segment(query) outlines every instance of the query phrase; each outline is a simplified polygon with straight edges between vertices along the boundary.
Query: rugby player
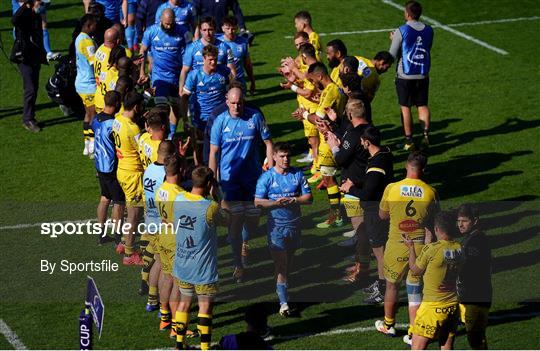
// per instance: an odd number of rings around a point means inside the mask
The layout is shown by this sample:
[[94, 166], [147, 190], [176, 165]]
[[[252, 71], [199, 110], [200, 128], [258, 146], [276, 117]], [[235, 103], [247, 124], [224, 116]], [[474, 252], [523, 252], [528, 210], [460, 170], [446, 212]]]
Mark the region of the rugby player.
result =
[[218, 35], [217, 38], [227, 44], [231, 50], [236, 71], [236, 75], [235, 79], [242, 83], [244, 92], [246, 92], [246, 74], [250, 82], [250, 86], [249, 90], [250, 94], [254, 94], [256, 86], [255, 85], [255, 78], [253, 72], [253, 67], [249, 51], [249, 43], [247, 39], [237, 35], [238, 26], [236, 17], [226, 16], [223, 21], [222, 30], [223, 30], [223, 34]]
[[115, 23], [120, 23], [120, 17], [122, 4], [122, 0], [96, 0], [94, 1], [100, 4], [104, 7], [104, 14], [106, 18]]
[[492, 300], [492, 285], [491, 280], [492, 262], [491, 251], [487, 236], [479, 227], [479, 217], [477, 208], [470, 204], [462, 204], [457, 211], [457, 223], [460, 233], [466, 237], [462, 242], [462, 252], [457, 283], [457, 289], [460, 305], [461, 320], [465, 325], [468, 342], [472, 349], [487, 349], [486, 329], [488, 322], [488, 316]]
[[[164, 9], [161, 15], [161, 22], [146, 29], [141, 46], [140, 53], [144, 58], [150, 49], [152, 53], [152, 73], [151, 82], [152, 86], [155, 90], [155, 95], [158, 103], [163, 102], [171, 104], [171, 112], [169, 118], [169, 133], [168, 138], [170, 139], [175, 135], [179, 112], [179, 105], [178, 84], [179, 74], [182, 64], [182, 59], [186, 46], [186, 42], [184, 37], [185, 31], [181, 26], [175, 23], [175, 15], [172, 9]], [[141, 66], [139, 84], [144, 82], [148, 79], [144, 70], [145, 66], [144, 61]]]
[[104, 42], [96, 51], [94, 57], [94, 75], [96, 83], [96, 88], [94, 100], [95, 109], [97, 113], [101, 112], [104, 106], [103, 97], [108, 90], [114, 89], [114, 87], [109, 89], [107, 85], [106, 78], [107, 73], [110, 69], [109, 62], [109, 57], [112, 49], [120, 45], [120, 34], [116, 29], [110, 28], [105, 31], [104, 38]]
[[148, 293], [148, 298], [146, 306], [146, 310], [149, 312], [159, 309], [158, 298], [158, 285], [159, 275], [161, 268], [161, 263], [157, 249], [156, 238], [159, 233], [159, 225], [161, 221], [155, 199], [157, 190], [163, 183], [165, 179], [165, 170], [164, 163], [166, 159], [175, 153], [175, 145], [170, 141], [160, 141], [157, 151], [157, 159], [147, 167], [143, 175], [143, 183], [145, 198], [145, 222], [147, 230], [141, 237], [141, 241], [146, 240], [147, 244], [142, 257], [144, 264], [141, 273], [141, 288], [139, 293], [142, 295]]
[[[314, 86], [321, 87], [322, 92], [320, 97], [318, 106], [314, 114], [305, 109], [297, 109], [292, 116], [298, 120], [307, 120], [313, 124], [319, 126], [326, 125], [328, 109], [333, 109], [337, 114], [341, 114], [343, 110], [345, 102], [345, 98], [340, 91], [338, 87], [331, 79], [324, 64], [318, 62], [309, 66], [308, 73], [308, 79], [312, 82]], [[337, 171], [337, 166], [333, 157], [331, 149], [324, 139], [324, 135], [320, 132], [320, 143], [319, 147], [318, 162], [320, 167], [320, 171], [327, 188], [328, 197], [330, 204], [330, 210], [328, 218], [323, 222], [316, 224], [318, 228], [340, 227], [344, 224], [339, 211], [340, 195], [335, 175]]]
[[362, 290], [369, 295], [364, 301], [365, 303], [376, 304], [384, 302], [385, 281], [384, 276], [384, 263], [383, 258], [384, 252], [384, 248], [388, 235], [388, 229], [385, 222], [381, 221], [378, 214], [380, 202], [384, 191], [387, 185], [393, 181], [393, 167], [392, 154], [388, 148], [381, 146], [381, 133], [375, 126], [370, 126], [365, 129], [360, 137], [360, 141], [363, 148], [369, 152], [369, 156], [364, 180], [361, 187], [357, 187], [350, 179], [346, 179], [339, 190], [352, 195], [360, 199], [360, 205], [362, 205], [364, 230], [368, 237], [369, 243], [377, 262], [377, 269], [378, 277], [373, 284]]
[[136, 51], [137, 42], [136, 27], [135, 25], [136, 19], [138, 0], [122, 0], [121, 11], [122, 9], [122, 23], [125, 28], [126, 42], [129, 49], [133, 51]]
[[[211, 169], [205, 166], [199, 166], [193, 170], [191, 178], [193, 183], [192, 192], [183, 192], [178, 194], [174, 202], [174, 216], [175, 228], [178, 228], [173, 274], [175, 282], [179, 289], [181, 297], [176, 312], [176, 348], [181, 350], [186, 348], [185, 338], [189, 321], [189, 314], [193, 296], [197, 293], [198, 311], [198, 321], [197, 326], [200, 336], [200, 349], [205, 350], [210, 348], [212, 328], [212, 314], [214, 299], [218, 291], [218, 269], [217, 265], [218, 255], [217, 251], [218, 247], [216, 227], [220, 225], [227, 225], [228, 217], [226, 213], [220, 209], [216, 196], [218, 184]], [[208, 199], [209, 195], [213, 196], [215, 200]]]
[[327, 43], [326, 48], [326, 56], [328, 61], [328, 65], [332, 70], [330, 74], [330, 78], [340, 87], [342, 87], [339, 77], [340, 71], [340, 67], [343, 61], [347, 55], [347, 49], [345, 45], [342, 40], [338, 39], [334, 39]]
[[[101, 195], [100, 201], [97, 210], [97, 222], [104, 226], [107, 216], [107, 211], [111, 201], [113, 201], [112, 218], [114, 225], [119, 225], [123, 217], [125, 205], [125, 197], [122, 189], [116, 177], [118, 161], [116, 156], [114, 138], [112, 128], [114, 120], [114, 116], [119, 109], [121, 101], [119, 92], [111, 91], [105, 94], [105, 106], [103, 111], [95, 116], [92, 122], [91, 127], [95, 135], [95, 143], [96, 147], [94, 160], [100, 185]], [[100, 236], [100, 243], [107, 241], [107, 238]], [[116, 233], [117, 229], [115, 226], [114, 230]]]
[[143, 167], [138, 154], [138, 142], [140, 135], [140, 129], [136, 122], [139, 115], [142, 111], [142, 107], [143, 99], [142, 95], [136, 92], [128, 92], [124, 98], [123, 103], [124, 110], [121, 115], [117, 115], [113, 123], [113, 132], [118, 160], [117, 178], [124, 192], [126, 198], [127, 216], [126, 222], [129, 224], [128, 233], [124, 233], [125, 251], [125, 256], [123, 260], [123, 265], [142, 265], [143, 262], [138, 252], [134, 250], [134, 237], [137, 225], [142, 214], [143, 198], [143, 187], [142, 183]]
[[258, 147], [260, 139], [264, 142], [269, 167], [273, 166], [272, 142], [269, 130], [263, 117], [257, 110], [244, 107], [242, 88], [235, 87], [228, 91], [226, 99], [228, 110], [219, 115], [214, 122], [211, 132], [209, 162], [209, 167], [217, 174], [219, 164], [219, 173], [221, 189], [224, 194], [222, 206], [231, 212], [230, 224], [228, 230], [228, 237], [233, 253], [235, 270], [233, 276], [240, 283], [244, 277], [244, 266], [242, 260], [241, 251], [242, 245], [241, 234], [244, 224], [250, 238], [258, 226], [259, 211], [253, 204], [256, 185], [257, 180], [262, 172], [262, 166], [258, 156]]
[[290, 312], [288, 297], [288, 277], [291, 271], [293, 257], [295, 250], [300, 247], [301, 215], [300, 205], [309, 204], [313, 201], [310, 188], [303, 174], [302, 170], [290, 167], [290, 160], [291, 146], [286, 143], [275, 143], [273, 150], [274, 167], [262, 174], [257, 183], [254, 202], [257, 207], [269, 210], [268, 221], [268, 245], [275, 266], [276, 290], [280, 305], [279, 313], [284, 316], [288, 316]]
[[301, 11], [296, 14], [294, 18], [294, 22], [295, 28], [297, 32], [304, 32], [308, 34], [309, 38], [309, 43], [312, 44], [315, 49], [316, 57], [317, 61], [321, 62], [321, 48], [319, 35], [315, 32], [312, 26], [312, 17], [308, 11]]
[[165, 9], [170, 9], [174, 12], [175, 16], [175, 21], [183, 30], [186, 35], [185, 38], [186, 42], [191, 42], [195, 29], [194, 9], [192, 3], [186, 0], [168, 0], [158, 7], [155, 16], [155, 23], [158, 24], [160, 20], [162, 14]]
[[458, 300], [456, 290], [456, 281], [461, 253], [461, 245], [454, 240], [456, 233], [455, 216], [449, 212], [443, 211], [434, 216], [434, 230], [437, 241], [425, 245], [417, 257], [415, 250], [415, 243], [408, 235], [402, 234], [403, 240], [409, 249], [409, 268], [415, 275], [423, 277], [423, 299], [417, 312], [412, 329], [412, 342], [411, 349], [416, 350], [425, 350], [430, 342], [437, 340], [442, 350], [452, 350], [458, 319]]
[[418, 110], [418, 115], [423, 131], [422, 146], [427, 147], [429, 143], [430, 111], [428, 107], [429, 75], [431, 60], [430, 55], [434, 34], [432, 27], [419, 21], [422, 11], [421, 5], [416, 1], [408, 1], [405, 5], [404, 17], [407, 22], [389, 35], [392, 41], [389, 51], [398, 61], [396, 87], [405, 137], [404, 150], [410, 150], [414, 148], [411, 110], [411, 106], [416, 106]]
[[372, 60], [366, 58], [361, 56], [355, 56], [359, 63], [357, 72], [362, 78], [362, 90], [370, 100], [370, 102], [374, 100], [375, 95], [379, 88], [380, 84], [380, 75], [388, 71], [394, 61], [394, 57], [387, 51], [379, 51]]
[[204, 133], [207, 122], [214, 109], [221, 104], [225, 102], [225, 97], [228, 83], [232, 78], [230, 70], [224, 66], [218, 66], [217, 62], [219, 49], [211, 44], [204, 47], [202, 51], [204, 65], [199, 69], [194, 69], [189, 72], [183, 88], [182, 103], [184, 110], [187, 109], [188, 97], [193, 96], [192, 100], [192, 123], [194, 127], [194, 133], [193, 137], [196, 142], [194, 146], [194, 161], [197, 166], [203, 163], [203, 153]]
[[167, 108], [163, 109], [159, 107], [152, 109], [145, 118], [145, 126], [146, 132], [140, 136], [138, 146], [139, 155], [144, 169], [157, 160], [158, 156], [158, 148], [161, 142], [165, 139], [166, 135], [168, 120], [168, 105]]
[[170, 337], [176, 336], [176, 321], [173, 317], [179, 301], [179, 291], [172, 277], [173, 263], [175, 259], [176, 245], [176, 233], [174, 229], [174, 214], [175, 200], [177, 195], [186, 191], [180, 186], [182, 169], [182, 161], [179, 156], [175, 154], [165, 160], [165, 167], [166, 177], [164, 182], [156, 191], [155, 198], [162, 224], [160, 231], [155, 244], [160, 257], [161, 265], [161, 272], [159, 282], [160, 312], [160, 324], [159, 328], [162, 332], [170, 329]]
[[406, 275], [406, 288], [409, 306], [409, 319], [410, 325], [414, 322], [417, 310], [422, 300], [421, 289], [421, 278], [412, 271], [409, 271], [407, 263], [410, 249], [403, 242], [402, 233], [414, 242], [414, 249], [418, 255], [425, 243], [431, 242], [430, 220], [439, 208], [437, 191], [421, 179], [427, 163], [427, 157], [419, 152], [413, 152], [408, 157], [406, 164], [406, 176], [403, 180], [389, 184], [385, 189], [380, 203], [379, 212], [380, 219], [389, 220], [389, 231], [383, 259], [384, 263], [384, 274], [386, 282], [386, 287], [384, 299], [384, 320], [377, 320], [374, 325], [378, 331], [389, 336], [396, 336], [395, 318], [399, 285]]
[[94, 99], [96, 88], [96, 82], [93, 68], [96, 45], [91, 36], [95, 30], [97, 25], [97, 19], [92, 15], [84, 15], [81, 19], [81, 31], [75, 41], [75, 45], [77, 72], [75, 82], [75, 88], [82, 100], [85, 110], [85, 114], [83, 122], [83, 130], [84, 144], [83, 155], [89, 155], [93, 158], [94, 150], [94, 134], [90, 126], [93, 118], [96, 113], [94, 103]]

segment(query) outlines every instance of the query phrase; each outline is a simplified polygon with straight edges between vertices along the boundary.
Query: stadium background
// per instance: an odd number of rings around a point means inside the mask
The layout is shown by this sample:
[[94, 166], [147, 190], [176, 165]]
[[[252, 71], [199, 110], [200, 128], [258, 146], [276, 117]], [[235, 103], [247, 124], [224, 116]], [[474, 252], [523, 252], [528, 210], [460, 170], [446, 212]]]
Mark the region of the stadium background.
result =
[[[539, 150], [540, 122], [540, 48], [534, 44], [540, 33], [540, 5], [535, 1], [423, 1], [425, 15], [445, 24], [462, 24], [453, 28], [508, 52], [503, 55], [436, 27], [429, 101], [433, 116], [429, 167], [426, 178], [439, 191], [444, 209], [465, 201], [481, 202], [484, 210], [484, 223], [494, 245], [494, 300], [488, 333], [489, 347], [506, 349], [537, 348], [540, 344], [539, 270], [540, 264]], [[0, 316], [27, 347], [64, 349], [77, 347], [77, 317], [82, 307], [86, 274], [47, 274], [38, 272], [40, 259], [81, 261], [110, 259], [121, 262], [109, 246], [96, 247], [95, 238], [84, 235], [51, 239], [39, 235], [39, 227], [30, 224], [62, 220], [77, 220], [95, 217], [98, 186], [92, 161], [82, 155], [81, 121], [64, 115], [46, 96], [44, 85], [53, 70], [52, 66], [42, 68], [37, 117], [45, 126], [43, 132], [33, 135], [24, 130], [20, 121], [22, 88], [20, 76], [2, 55], [0, 61], [0, 195], [0, 237], [2, 241], [0, 299]], [[339, 281], [350, 253], [337, 248], [343, 229], [329, 231], [310, 229], [305, 231], [304, 248], [298, 252], [297, 273], [293, 274], [292, 298], [308, 300], [305, 296], [316, 296], [315, 301], [301, 303], [301, 318], [284, 319], [273, 313], [268, 321], [277, 336], [273, 348], [356, 349], [405, 349], [402, 340], [386, 338], [372, 331], [373, 321], [382, 315], [382, 306], [360, 306], [362, 296], [356, 287]], [[296, 154], [307, 148], [300, 125], [289, 116], [295, 106], [293, 93], [279, 89], [280, 76], [275, 72], [281, 57], [295, 54], [291, 39], [284, 38], [294, 33], [292, 17], [298, 10], [308, 9], [314, 17], [314, 29], [320, 33], [364, 31], [395, 28], [403, 22], [403, 12], [379, 0], [353, 1], [244, 1], [240, 1], [249, 29], [256, 34], [255, 45], [251, 50], [257, 82], [257, 94], [249, 99], [264, 110], [275, 140], [286, 140], [294, 143]], [[145, 300], [137, 295], [138, 271], [132, 267], [120, 267], [119, 273], [92, 273], [107, 304], [104, 331], [95, 348], [168, 348], [174, 345], [157, 327], [157, 317], [143, 311]], [[251, 291], [262, 291], [260, 300], [270, 301], [269, 307], [277, 310], [273, 291], [271, 263], [265, 247], [264, 226], [261, 222], [260, 234], [252, 243], [253, 269], [266, 276], [237, 286], [231, 282], [230, 254], [221, 234], [220, 268], [222, 294], [229, 301], [218, 305], [215, 311], [213, 340], [243, 329], [243, 308], [253, 300], [237, 300]], [[382, 129], [385, 142], [393, 146], [400, 140], [401, 132], [392, 72], [383, 75], [381, 87], [373, 105], [375, 123]], [[65, 53], [77, 18], [83, 14], [82, 2], [77, 0], [53, 0], [48, 12], [52, 47]], [[320, 36], [323, 44], [332, 38], [342, 37], [350, 53], [370, 57], [389, 46], [388, 31], [372, 31], [367, 33]], [[0, 32], [4, 49], [9, 54], [12, 45], [10, 1], [0, 1]], [[315, 191], [315, 204], [303, 209], [308, 227], [324, 216], [326, 193]], [[395, 170], [401, 171], [405, 154], [396, 152]], [[13, 348], [4, 335], [0, 335], [0, 348]], [[402, 307], [397, 317], [398, 324], [406, 321], [406, 311]], [[465, 335], [457, 339], [457, 348], [467, 348]], [[493, 22], [502, 19], [518, 20]]]

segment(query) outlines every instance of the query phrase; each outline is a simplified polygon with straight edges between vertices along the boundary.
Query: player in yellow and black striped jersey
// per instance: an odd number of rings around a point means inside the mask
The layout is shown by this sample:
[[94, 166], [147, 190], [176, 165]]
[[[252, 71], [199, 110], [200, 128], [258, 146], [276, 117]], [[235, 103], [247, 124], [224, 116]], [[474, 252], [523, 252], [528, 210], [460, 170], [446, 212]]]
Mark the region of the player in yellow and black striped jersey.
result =
[[178, 194], [185, 191], [179, 184], [181, 180], [181, 161], [177, 155], [169, 156], [165, 161], [165, 171], [166, 177], [164, 183], [157, 189], [155, 197], [156, 203], [162, 223], [162, 227], [156, 239], [155, 244], [158, 253], [160, 257], [162, 268], [162, 273], [164, 278], [159, 290], [161, 320], [159, 330], [167, 330], [172, 328], [173, 332], [170, 334], [175, 336], [175, 321], [172, 317], [172, 313], [176, 311], [179, 301], [179, 291], [175, 284], [171, 275], [176, 248], [176, 235], [173, 222], [174, 202]]
[[166, 137], [168, 121], [168, 108], [162, 108], [158, 107], [151, 110], [146, 117], [145, 126], [146, 132], [141, 135], [138, 142], [138, 148], [140, 159], [145, 170], [149, 165], [157, 160], [158, 154], [158, 149], [161, 142]]
[[409, 271], [407, 263], [410, 249], [403, 242], [402, 235], [404, 234], [414, 242], [414, 250], [418, 255], [425, 242], [431, 241], [430, 236], [426, 241], [426, 228], [430, 228], [430, 222], [433, 216], [439, 209], [438, 196], [436, 190], [421, 180], [424, 169], [427, 164], [427, 157], [419, 152], [414, 152], [409, 155], [406, 166], [407, 177], [399, 182], [391, 183], [386, 187], [381, 200], [379, 210], [379, 216], [383, 219], [389, 219], [389, 232], [384, 254], [384, 274], [386, 282], [386, 288], [384, 302], [384, 321], [376, 321], [381, 323], [376, 330], [386, 334], [395, 335], [395, 318], [399, 285], [407, 273], [406, 285], [409, 303], [409, 319], [412, 324], [421, 300], [421, 289], [420, 278]]
[[450, 212], [442, 212], [436, 215], [434, 221], [434, 231], [437, 241], [424, 246], [419, 256], [415, 253], [413, 240], [403, 234], [403, 240], [409, 249], [409, 265], [411, 270], [415, 274], [423, 277], [423, 298], [412, 327], [412, 350], [426, 349], [429, 342], [437, 340], [441, 349], [448, 350], [453, 349], [453, 342], [458, 322], [459, 312], [456, 284], [461, 253], [461, 245], [454, 238], [457, 232], [455, 215]]

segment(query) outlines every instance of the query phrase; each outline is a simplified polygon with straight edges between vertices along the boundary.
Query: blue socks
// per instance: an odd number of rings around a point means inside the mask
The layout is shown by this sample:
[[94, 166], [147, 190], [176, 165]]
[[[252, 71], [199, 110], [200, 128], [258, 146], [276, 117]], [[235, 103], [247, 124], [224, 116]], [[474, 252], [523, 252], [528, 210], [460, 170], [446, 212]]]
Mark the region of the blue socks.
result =
[[174, 136], [176, 132], [176, 124], [170, 123], [169, 125], [169, 129], [170, 131], [167, 139], [171, 141]]
[[125, 30], [125, 32], [127, 43], [129, 49], [133, 49], [133, 48], [135, 41], [135, 37], [136, 31], [134, 26], [128, 26]]
[[43, 29], [43, 44], [46, 51], [48, 53], [52, 52], [50, 45], [50, 42], [48, 29]]
[[287, 285], [287, 283], [276, 283], [276, 292], [278, 296], [280, 304], [281, 305], [282, 305], [288, 302]]

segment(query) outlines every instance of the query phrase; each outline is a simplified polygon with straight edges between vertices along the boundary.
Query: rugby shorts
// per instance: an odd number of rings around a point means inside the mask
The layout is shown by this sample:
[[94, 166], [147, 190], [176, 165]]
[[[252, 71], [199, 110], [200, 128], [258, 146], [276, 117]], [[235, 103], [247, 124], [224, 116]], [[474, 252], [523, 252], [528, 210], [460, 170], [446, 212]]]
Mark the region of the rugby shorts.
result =
[[425, 337], [431, 339], [438, 339], [449, 335], [452, 336], [456, 333], [459, 311], [459, 307], [457, 302], [422, 302], [417, 312], [415, 320], [411, 330], [413, 334]]
[[113, 172], [108, 173], [98, 172], [98, 178], [100, 186], [101, 195], [108, 199], [113, 201], [116, 203], [125, 203], [125, 196], [123, 191], [116, 177], [116, 174]]
[[396, 88], [398, 99], [399, 105], [408, 107], [415, 106], [427, 106], [428, 104], [429, 78], [427, 77], [423, 79], [406, 79], [396, 78]]
[[176, 250], [176, 242], [175, 240], [176, 236], [171, 233], [163, 232], [158, 234], [155, 240], [154, 244], [156, 251], [160, 256], [162, 267], [162, 272], [168, 274], [172, 274], [173, 267]]
[[[414, 275], [410, 272], [408, 263], [409, 253], [409, 249], [403, 242], [396, 240], [388, 240], [385, 248], [383, 262], [384, 260], [384, 273], [385, 279], [391, 283], [396, 283], [402, 281], [406, 273], [407, 275], [407, 281], [411, 283], [418, 283], [421, 281], [421, 277]], [[418, 257], [424, 245], [423, 243], [414, 243], [414, 247], [417, 257]]]
[[94, 106], [95, 105], [94, 100], [95, 94], [93, 93], [86, 94], [84, 93], [78, 93], [78, 94], [81, 98], [84, 105], [86, 107]]
[[144, 203], [143, 196], [144, 192], [142, 184], [142, 178], [143, 172], [134, 171], [130, 171], [118, 169], [117, 172], [117, 178], [120, 185], [125, 195], [126, 203], [128, 206], [135, 207], [143, 207]]
[[301, 244], [301, 233], [299, 229], [295, 228], [286, 227], [280, 226], [276, 226], [272, 228], [269, 228], [268, 237], [268, 245], [270, 250], [275, 251], [293, 251], [299, 248]]
[[465, 326], [466, 331], [474, 333], [485, 333], [488, 323], [489, 307], [480, 305], [472, 304], [459, 304], [460, 320]]
[[388, 237], [388, 222], [380, 219], [378, 212], [374, 211], [366, 211], [363, 213], [364, 219], [364, 229], [368, 235], [370, 246], [373, 248], [378, 248], [383, 246], [386, 244]]
[[315, 137], [319, 136], [319, 132], [316, 126], [310, 122], [306, 120], [304, 120], [302, 121], [304, 129], [304, 133], [305, 137], [309, 138], [310, 137]]
[[355, 217], [359, 217], [363, 215], [363, 210], [360, 204], [360, 199], [354, 196], [349, 194], [345, 194], [341, 200], [342, 205], [343, 204], [348, 218]]
[[211, 298], [217, 295], [219, 289], [218, 287], [218, 283], [202, 284], [194, 284], [182, 281], [174, 277], [175, 282], [179, 289], [181, 294], [187, 296], [193, 296], [195, 293], [198, 296], [205, 296]]
[[256, 187], [256, 178], [255, 181], [248, 181], [242, 182], [238, 180], [230, 180], [224, 181], [223, 179], [220, 183], [221, 190], [223, 193], [223, 199], [228, 202], [248, 202], [249, 204], [253, 204]]

